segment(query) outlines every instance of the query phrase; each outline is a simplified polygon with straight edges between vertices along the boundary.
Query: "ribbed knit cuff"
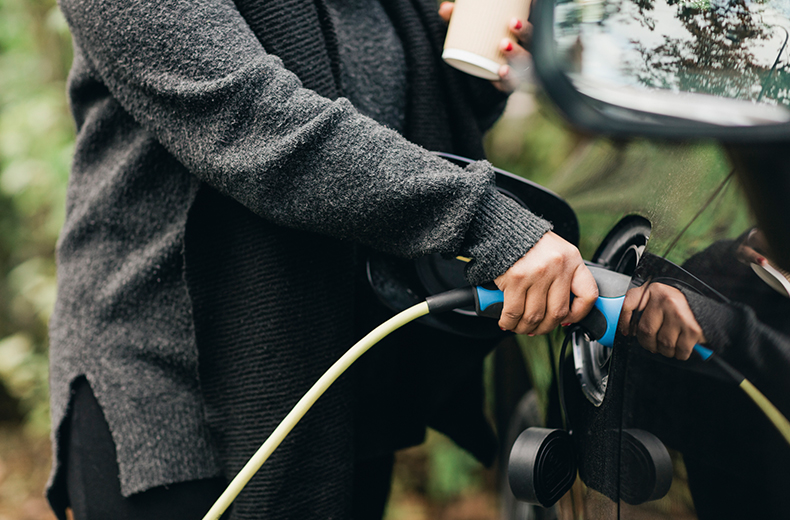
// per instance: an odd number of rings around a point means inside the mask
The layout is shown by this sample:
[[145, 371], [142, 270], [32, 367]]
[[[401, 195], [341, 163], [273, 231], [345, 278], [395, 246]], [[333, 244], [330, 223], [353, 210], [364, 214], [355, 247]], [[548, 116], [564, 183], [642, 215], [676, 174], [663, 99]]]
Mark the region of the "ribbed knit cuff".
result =
[[493, 186], [488, 188], [482, 198], [477, 212], [471, 223], [460, 252], [461, 256], [467, 256], [473, 260], [466, 267], [466, 277], [471, 284], [476, 285], [492, 280], [505, 272], [531, 248], [544, 234], [552, 229], [551, 223], [537, 216], [521, 206], [513, 200], [499, 192]]

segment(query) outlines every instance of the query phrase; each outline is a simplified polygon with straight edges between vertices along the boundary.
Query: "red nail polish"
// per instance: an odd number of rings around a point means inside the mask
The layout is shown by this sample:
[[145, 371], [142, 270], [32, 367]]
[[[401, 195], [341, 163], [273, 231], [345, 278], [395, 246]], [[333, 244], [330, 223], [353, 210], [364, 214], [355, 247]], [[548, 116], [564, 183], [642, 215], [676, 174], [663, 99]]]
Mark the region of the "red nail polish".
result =
[[508, 52], [513, 50], [513, 44], [509, 42], [508, 43], [506, 47], [505, 50], [506, 51]]
[[518, 30], [522, 28], [523, 26], [522, 22], [519, 20], [517, 20], [515, 25], [515, 29]]
[[763, 265], [765, 265], [767, 262], [766, 258], [761, 256], [757, 256], [757, 260], [758, 264]]
[[526, 334], [530, 337], [534, 337], [535, 335], [534, 333], [533, 333]]
[[571, 325], [571, 323], [562, 323], [561, 325], [562, 327], [566, 327]]
[[505, 331], [508, 329], [502, 328], [504, 327], [500, 327], [500, 330]]

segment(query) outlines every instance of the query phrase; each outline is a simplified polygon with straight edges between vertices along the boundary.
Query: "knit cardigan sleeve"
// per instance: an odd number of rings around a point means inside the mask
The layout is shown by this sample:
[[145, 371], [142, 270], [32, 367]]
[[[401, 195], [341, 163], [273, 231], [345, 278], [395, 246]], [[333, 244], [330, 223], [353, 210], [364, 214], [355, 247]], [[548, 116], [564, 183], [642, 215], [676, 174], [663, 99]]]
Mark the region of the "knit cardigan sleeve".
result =
[[450, 165], [392, 131], [359, 114], [346, 99], [329, 100], [304, 87], [276, 56], [267, 54], [230, 0], [167, 0], [155, 3], [111, 0], [61, 0], [61, 7], [70, 25], [75, 43], [85, 56], [94, 75], [133, 118], [201, 181], [205, 182], [262, 217], [280, 225], [360, 242], [379, 250], [409, 257], [438, 253], [473, 257], [467, 275], [473, 284], [499, 275], [523, 255], [551, 226], [499, 194], [494, 187], [491, 165], [482, 161], [463, 169]]

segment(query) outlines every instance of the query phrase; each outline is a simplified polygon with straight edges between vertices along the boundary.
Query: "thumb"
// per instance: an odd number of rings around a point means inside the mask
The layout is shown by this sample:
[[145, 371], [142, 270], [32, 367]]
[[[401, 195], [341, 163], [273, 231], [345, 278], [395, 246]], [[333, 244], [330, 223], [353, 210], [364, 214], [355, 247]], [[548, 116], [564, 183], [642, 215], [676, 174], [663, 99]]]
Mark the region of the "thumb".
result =
[[571, 284], [571, 291], [574, 296], [569, 315], [567, 317], [567, 321], [573, 323], [578, 322], [588, 314], [598, 297], [598, 288], [594, 278], [585, 265], [581, 263], [574, 272]]

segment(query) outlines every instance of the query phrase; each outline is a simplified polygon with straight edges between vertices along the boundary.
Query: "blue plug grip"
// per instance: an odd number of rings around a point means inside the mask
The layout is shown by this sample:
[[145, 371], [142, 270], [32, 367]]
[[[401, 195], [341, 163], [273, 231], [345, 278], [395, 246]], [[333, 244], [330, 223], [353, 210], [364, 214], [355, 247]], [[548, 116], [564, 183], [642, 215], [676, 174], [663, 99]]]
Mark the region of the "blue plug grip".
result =
[[475, 289], [477, 293], [476, 306], [476, 311], [479, 313], [485, 312], [488, 307], [494, 304], [504, 302], [504, 293], [500, 290], [495, 290], [487, 289], [478, 285]]
[[[612, 348], [616, 332], [617, 325], [624, 301], [625, 295], [617, 297], [599, 297], [594, 304], [605, 317], [607, 324], [605, 334], [597, 341], [608, 348]], [[504, 295], [502, 291], [495, 289], [488, 289], [477, 285], [475, 289], [475, 296], [476, 312], [482, 316], [498, 317], [504, 300]], [[711, 350], [698, 344], [694, 348], [705, 362], [714, 354]]]
[[607, 324], [605, 334], [596, 341], [607, 347], [612, 348], [616, 332], [617, 325], [624, 301], [625, 295], [613, 298], [607, 297], [599, 297], [593, 305], [600, 310], [606, 319]]
[[713, 354], [713, 351], [709, 349], [698, 344], [694, 345], [694, 349], [701, 357], [703, 361], [707, 361]]
[[475, 303], [475, 310], [478, 315], [495, 319], [499, 319], [503, 309], [504, 295], [502, 291], [498, 290], [494, 284], [490, 284], [491, 288], [481, 287], [475, 287], [474, 295]]
[[[616, 331], [617, 323], [624, 299], [624, 295], [614, 298], [600, 297], [596, 300], [595, 305], [602, 313], [605, 317], [607, 322], [606, 333], [598, 341], [608, 347], [612, 347]], [[497, 289], [489, 289], [479, 286], [475, 287], [475, 310], [478, 315], [498, 318], [501, 311], [504, 300], [504, 296], [503, 292]]]

